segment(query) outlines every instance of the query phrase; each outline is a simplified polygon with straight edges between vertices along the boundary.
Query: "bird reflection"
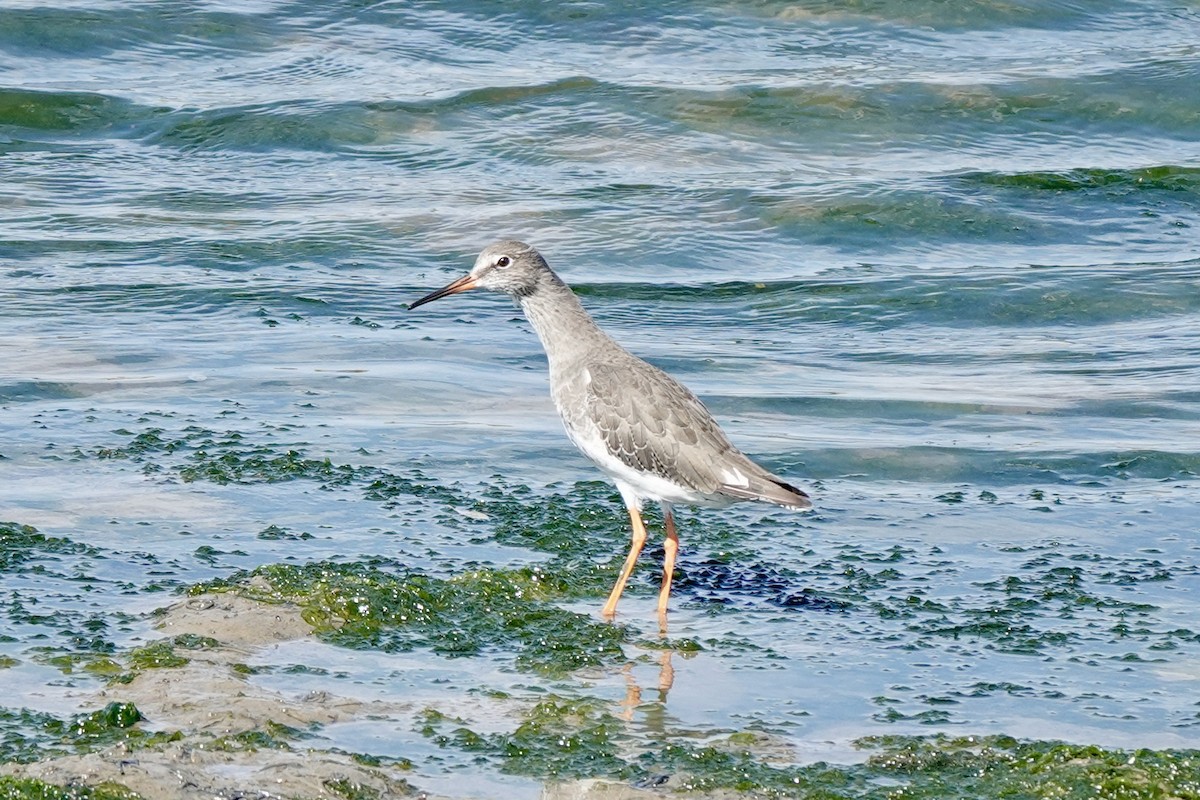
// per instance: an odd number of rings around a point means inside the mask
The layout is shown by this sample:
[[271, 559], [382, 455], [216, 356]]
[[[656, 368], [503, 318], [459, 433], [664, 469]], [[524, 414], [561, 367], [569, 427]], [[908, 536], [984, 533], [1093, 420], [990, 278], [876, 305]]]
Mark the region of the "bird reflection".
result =
[[[673, 685], [675, 677], [674, 667], [672, 663], [673, 651], [668, 648], [660, 652], [658, 660], [659, 667], [657, 687], [657, 698], [654, 709], [645, 709], [648, 720], [654, 717], [660, 717], [665, 709], [669, 692]], [[637, 710], [643, 706], [643, 689], [634, 675], [634, 665], [631, 661], [622, 668], [626, 684], [626, 693], [621, 705], [620, 719], [631, 722]]]

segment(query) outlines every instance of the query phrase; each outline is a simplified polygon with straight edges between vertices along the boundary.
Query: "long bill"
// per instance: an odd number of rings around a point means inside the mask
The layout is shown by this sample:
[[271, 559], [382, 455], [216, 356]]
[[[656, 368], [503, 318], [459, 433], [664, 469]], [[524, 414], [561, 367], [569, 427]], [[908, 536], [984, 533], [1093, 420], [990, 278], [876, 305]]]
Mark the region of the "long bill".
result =
[[469, 274], [429, 294], [408, 305], [408, 310], [412, 310], [427, 303], [434, 301], [443, 297], [475, 289], [477, 285], [475, 278]]

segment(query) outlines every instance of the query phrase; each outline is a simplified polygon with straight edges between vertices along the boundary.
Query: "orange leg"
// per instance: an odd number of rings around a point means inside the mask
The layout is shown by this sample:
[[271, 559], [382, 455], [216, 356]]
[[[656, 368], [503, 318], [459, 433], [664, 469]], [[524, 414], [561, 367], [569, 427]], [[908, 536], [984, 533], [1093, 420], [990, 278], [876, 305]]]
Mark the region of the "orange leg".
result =
[[665, 529], [663, 575], [661, 587], [658, 599], [658, 613], [661, 627], [665, 630], [666, 616], [674, 568], [679, 545], [678, 537], [671, 508], [664, 504], [663, 512]]
[[637, 559], [644, 545], [647, 535], [645, 527], [639, 510], [633, 506], [629, 506], [628, 510], [630, 517], [632, 529], [631, 547], [620, 574], [601, 612], [602, 616], [607, 619], [612, 619], [615, 615], [617, 603], [633, 570]]

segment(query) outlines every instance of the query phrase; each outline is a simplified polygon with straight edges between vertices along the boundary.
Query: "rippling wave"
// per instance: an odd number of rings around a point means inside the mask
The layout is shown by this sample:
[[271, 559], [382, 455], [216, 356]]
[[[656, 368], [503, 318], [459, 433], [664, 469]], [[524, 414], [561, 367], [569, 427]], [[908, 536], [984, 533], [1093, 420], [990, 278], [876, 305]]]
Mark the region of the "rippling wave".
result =
[[[684, 522], [680, 615], [690, 649], [667, 714], [635, 707], [630, 736], [658, 739], [663, 724], [714, 741], [749, 721], [789, 743], [938, 730], [1042, 736], [1047, 718], [1080, 741], [1197, 743], [1188, 693], [1176, 690], [1200, 654], [1192, 626], [1200, 428], [1200, 13], [1193, 3], [885, 0], [623, 3], [223, 3], [21, 2], [0, 7], [0, 493], [5, 517], [108, 550], [100, 561], [122, 587], [140, 585], [151, 561], [174, 577], [153, 592], [276, 561], [405, 559], [446, 572], [544, 562], [536, 543], [569, 530], [571, 547], [626, 539], [618, 500], [576, 481], [598, 477], [562, 436], [549, 396], [542, 347], [510, 300], [476, 291], [408, 312], [406, 304], [464, 273], [487, 242], [510, 235], [535, 243], [609, 333], [694, 388], [743, 449], [813, 493], [816, 512], [797, 517], [744, 506]], [[394, 698], [412, 687], [439, 699], [469, 683], [527, 697], [533, 677], [470, 656], [449, 663], [418, 651], [401, 653], [438, 680], [395, 688], [394, 674], [353, 680]], [[283, 481], [204, 480], [249, 453], [310, 471]], [[1005, 693], [989, 706], [973, 682], [1019, 676], [1050, 691]], [[1044, 604], [1075, 591], [1055, 612], [1029, 618], [1022, 586], [1041, 575]], [[559, 682], [553, 691], [626, 693], [625, 676]], [[14, 668], [46, 685], [63, 683], [39, 655]], [[121, 588], [88, 602], [153, 604], [148, 591]], [[1104, 574], [1110, 560], [1150, 576], [1141, 583]], [[149, 443], [160, 449], [144, 459], [108, 457]], [[275, 666], [245, 680], [295, 680]], [[781, 677], [765, 683], [735, 679], [763, 668]], [[569, 563], [601, 570], [595, 549]], [[718, 702], [697, 686], [733, 686]], [[312, 481], [335, 467], [343, 483]], [[643, 652], [624, 676], [647, 669]]]

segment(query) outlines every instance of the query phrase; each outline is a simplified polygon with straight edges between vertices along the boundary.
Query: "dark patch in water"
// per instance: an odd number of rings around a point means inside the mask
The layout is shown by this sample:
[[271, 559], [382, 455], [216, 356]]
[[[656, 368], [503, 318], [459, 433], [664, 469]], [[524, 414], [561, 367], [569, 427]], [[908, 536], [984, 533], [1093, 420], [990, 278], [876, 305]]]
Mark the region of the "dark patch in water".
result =
[[804, 580], [802, 576], [790, 570], [761, 563], [734, 563], [721, 559], [710, 558], [697, 562], [687, 559], [682, 561], [675, 585], [683, 593], [705, 603], [754, 605], [764, 603], [786, 608], [800, 608], [816, 611], [846, 611], [855, 607], [851, 602], [822, 595], [815, 590], [803, 586]]

